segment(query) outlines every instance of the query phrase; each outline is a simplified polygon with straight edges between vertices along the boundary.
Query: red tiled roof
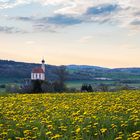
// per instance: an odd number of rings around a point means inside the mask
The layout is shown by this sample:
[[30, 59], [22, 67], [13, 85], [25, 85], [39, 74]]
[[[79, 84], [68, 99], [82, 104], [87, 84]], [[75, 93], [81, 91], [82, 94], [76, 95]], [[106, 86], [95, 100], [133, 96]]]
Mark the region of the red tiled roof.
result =
[[32, 73], [44, 73], [43, 69], [40, 67], [36, 68], [35, 67], [32, 71]]

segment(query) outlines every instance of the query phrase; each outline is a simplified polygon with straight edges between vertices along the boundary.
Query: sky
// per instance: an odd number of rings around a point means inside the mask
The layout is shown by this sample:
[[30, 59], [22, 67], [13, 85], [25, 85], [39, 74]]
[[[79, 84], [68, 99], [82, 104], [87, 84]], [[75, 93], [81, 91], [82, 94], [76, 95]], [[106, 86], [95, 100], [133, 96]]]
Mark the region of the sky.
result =
[[106, 67], [112, 68], [123, 67], [140, 67], [140, 0], [0, 0], [0, 59], [27, 62], [39, 63], [43, 57], [46, 61], [46, 64], [59, 65], [77, 64], [80, 65], [90, 65]]

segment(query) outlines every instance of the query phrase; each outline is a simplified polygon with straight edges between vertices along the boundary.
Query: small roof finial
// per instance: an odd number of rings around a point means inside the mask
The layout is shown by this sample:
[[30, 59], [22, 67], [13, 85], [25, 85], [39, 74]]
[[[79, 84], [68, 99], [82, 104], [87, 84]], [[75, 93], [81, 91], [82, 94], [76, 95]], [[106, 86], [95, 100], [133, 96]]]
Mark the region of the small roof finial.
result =
[[43, 56], [42, 63], [45, 63], [44, 57]]

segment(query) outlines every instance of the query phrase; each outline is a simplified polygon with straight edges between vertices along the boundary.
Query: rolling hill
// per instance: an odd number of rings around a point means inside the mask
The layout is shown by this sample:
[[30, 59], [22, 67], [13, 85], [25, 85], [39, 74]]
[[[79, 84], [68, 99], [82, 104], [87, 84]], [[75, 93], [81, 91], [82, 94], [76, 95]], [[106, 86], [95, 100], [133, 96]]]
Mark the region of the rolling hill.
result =
[[[139, 84], [140, 86], [140, 68], [117, 68], [113, 69], [95, 66], [79, 65], [66, 65], [66, 68], [68, 72], [67, 79], [67, 81], [80, 81], [84, 82], [88, 81], [101, 82], [107, 81], [108, 82], [118, 82], [128, 84], [132, 84], [134, 85]], [[32, 69], [35, 67], [39, 66], [41, 64], [29, 63], [19, 62], [4, 60], [0, 60], [0, 83], [19, 82], [20, 82], [27, 78], [28, 79], [30, 79], [30, 74]], [[57, 78], [57, 76], [54, 71], [58, 68], [58, 66], [52, 65], [46, 65], [46, 74], [47, 80], [52, 81], [56, 80]]]

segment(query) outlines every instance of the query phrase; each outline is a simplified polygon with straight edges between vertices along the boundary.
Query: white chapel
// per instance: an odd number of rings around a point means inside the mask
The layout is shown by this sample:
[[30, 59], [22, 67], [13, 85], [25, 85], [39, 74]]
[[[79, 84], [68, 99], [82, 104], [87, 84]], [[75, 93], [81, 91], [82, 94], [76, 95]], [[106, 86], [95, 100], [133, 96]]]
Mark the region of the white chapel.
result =
[[39, 80], [44, 81], [45, 79], [45, 61], [43, 58], [41, 67], [39, 67], [32, 69], [31, 76], [31, 80]]

